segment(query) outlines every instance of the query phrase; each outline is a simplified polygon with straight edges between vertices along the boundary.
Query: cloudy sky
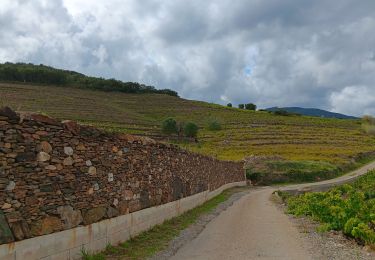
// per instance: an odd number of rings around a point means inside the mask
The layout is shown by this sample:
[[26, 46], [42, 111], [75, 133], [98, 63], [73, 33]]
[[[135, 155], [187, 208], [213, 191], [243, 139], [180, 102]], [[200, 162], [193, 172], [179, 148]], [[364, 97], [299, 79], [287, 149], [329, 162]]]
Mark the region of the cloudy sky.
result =
[[91, 75], [137, 82], [177, 90], [182, 97], [224, 104], [231, 103], [255, 102], [259, 107], [280, 106], [292, 106], [317, 107], [354, 115], [375, 114], [375, 0], [339, 0], [335, 1], [319, 0], [310, 1], [290, 0], [110, 0], [103, 1], [81, 0], [0, 0], [0, 62], [30, 62], [74, 70]]

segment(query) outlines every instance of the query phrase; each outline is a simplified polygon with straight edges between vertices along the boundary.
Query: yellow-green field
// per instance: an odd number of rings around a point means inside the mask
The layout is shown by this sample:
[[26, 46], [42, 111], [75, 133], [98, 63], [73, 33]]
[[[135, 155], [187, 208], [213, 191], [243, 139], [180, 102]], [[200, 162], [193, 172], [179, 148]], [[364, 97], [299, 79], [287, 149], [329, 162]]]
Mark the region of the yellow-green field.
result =
[[[17, 110], [39, 112], [45, 113], [53, 117], [76, 120], [87, 124], [91, 124], [107, 130], [154, 136], [160, 136], [160, 125], [165, 118], [172, 117], [179, 121], [191, 121], [196, 123], [201, 127], [198, 137], [199, 143], [186, 143], [180, 145], [197, 152], [216, 156], [220, 159], [241, 160], [244, 156], [255, 155], [280, 155], [289, 160], [319, 160], [326, 161], [339, 165], [346, 163], [361, 152], [368, 152], [375, 151], [375, 138], [362, 132], [360, 120], [350, 120], [328, 119], [299, 116], [278, 116], [263, 112], [246, 111], [203, 102], [192, 101], [165, 95], [155, 94], [131, 94], [85, 90], [72, 88], [5, 84], [0, 84], [0, 104], [8, 105]], [[214, 132], [206, 129], [208, 122], [214, 119], [220, 121], [224, 129]]]

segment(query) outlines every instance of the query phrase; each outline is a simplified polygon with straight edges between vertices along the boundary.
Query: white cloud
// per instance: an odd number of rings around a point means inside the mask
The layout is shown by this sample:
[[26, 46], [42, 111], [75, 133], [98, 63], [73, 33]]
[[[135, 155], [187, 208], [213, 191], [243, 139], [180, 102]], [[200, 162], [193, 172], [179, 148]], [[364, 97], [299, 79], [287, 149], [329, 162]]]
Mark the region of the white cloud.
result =
[[330, 97], [331, 106], [333, 111], [342, 112], [359, 116], [366, 115], [375, 115], [375, 88], [371, 87], [361, 86], [348, 86], [337, 92], [333, 92]]

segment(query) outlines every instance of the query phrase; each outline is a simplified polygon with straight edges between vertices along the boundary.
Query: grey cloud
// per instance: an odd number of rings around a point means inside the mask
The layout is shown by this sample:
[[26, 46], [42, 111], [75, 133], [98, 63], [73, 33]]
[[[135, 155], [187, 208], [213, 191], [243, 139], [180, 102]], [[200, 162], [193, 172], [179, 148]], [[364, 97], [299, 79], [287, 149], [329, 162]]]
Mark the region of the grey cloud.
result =
[[375, 104], [372, 99], [375, 80], [374, 68], [375, 36], [375, 2], [371, 0], [311, 1], [287, 0], [238, 0], [198, 1], [168, 0], [164, 1], [150, 0], [141, 1], [135, 0], [108, 0], [104, 3], [87, 0], [41, 1], [5, 1], [0, 9], [0, 62], [11, 61], [22, 61], [47, 64], [59, 67], [73, 69], [90, 75], [113, 77], [127, 81], [137, 81], [163, 88], [176, 89], [182, 97], [220, 103], [231, 103], [255, 102], [261, 107], [294, 105], [325, 108], [356, 115], [375, 112]]

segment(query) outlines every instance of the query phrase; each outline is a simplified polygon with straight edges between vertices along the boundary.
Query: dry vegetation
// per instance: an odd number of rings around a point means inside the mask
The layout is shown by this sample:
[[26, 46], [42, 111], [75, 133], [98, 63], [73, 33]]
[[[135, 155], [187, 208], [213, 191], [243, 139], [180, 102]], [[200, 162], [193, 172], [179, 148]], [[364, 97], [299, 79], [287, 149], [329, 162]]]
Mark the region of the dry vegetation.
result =
[[[0, 84], [0, 103], [5, 104], [22, 111], [38, 111], [62, 119], [71, 119], [90, 124], [112, 131], [117, 131], [161, 137], [160, 124], [165, 118], [172, 117], [178, 121], [195, 122], [201, 128], [198, 135], [199, 143], [181, 143], [180, 145], [194, 151], [215, 156], [220, 159], [239, 160], [246, 156], [253, 155], [279, 155], [288, 160], [307, 160], [324, 161], [339, 165], [343, 165], [359, 154], [375, 151], [375, 137], [367, 134], [362, 130], [360, 120], [347, 120], [316, 118], [300, 116], [278, 116], [263, 112], [246, 111], [203, 102], [191, 101], [171, 96], [156, 94], [131, 94], [85, 90], [61, 87]], [[222, 130], [216, 131], [209, 131], [208, 126], [212, 120], [220, 120]]]

